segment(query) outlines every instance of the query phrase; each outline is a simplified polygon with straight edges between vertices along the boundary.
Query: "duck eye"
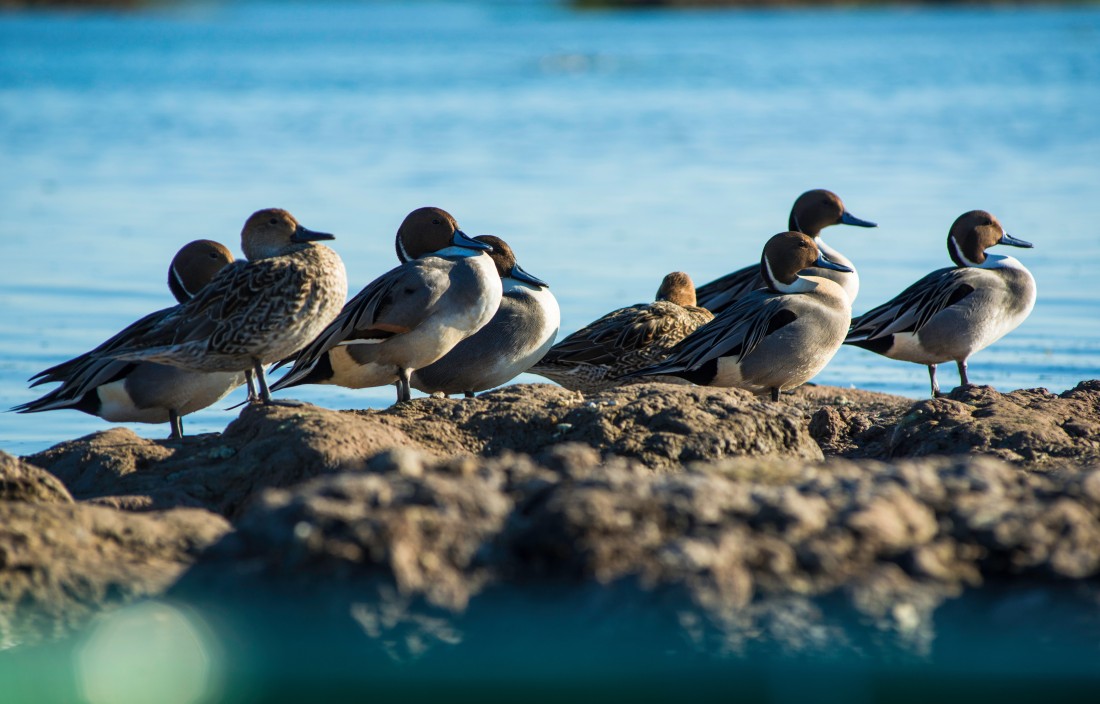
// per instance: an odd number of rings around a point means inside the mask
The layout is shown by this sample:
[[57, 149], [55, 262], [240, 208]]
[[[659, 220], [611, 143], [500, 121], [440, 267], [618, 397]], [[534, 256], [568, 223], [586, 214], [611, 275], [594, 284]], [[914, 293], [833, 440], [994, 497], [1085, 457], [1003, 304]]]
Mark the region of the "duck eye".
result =
[[432, 222], [432, 224], [437, 225], [441, 224], [439, 219], [433, 219]]
[[274, 218], [273, 218], [269, 220], [269, 224], [274, 225], [276, 225], [278, 221]]

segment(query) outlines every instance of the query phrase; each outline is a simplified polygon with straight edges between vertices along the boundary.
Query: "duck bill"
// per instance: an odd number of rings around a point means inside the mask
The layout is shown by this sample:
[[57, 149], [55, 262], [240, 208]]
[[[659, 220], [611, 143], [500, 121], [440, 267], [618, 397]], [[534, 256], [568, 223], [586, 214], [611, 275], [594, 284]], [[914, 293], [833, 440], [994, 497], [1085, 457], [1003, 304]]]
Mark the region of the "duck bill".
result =
[[820, 254], [813, 266], [817, 267], [842, 272], [852, 273], [854, 270], [849, 267], [828, 260], [823, 254]]
[[839, 222], [842, 224], [860, 227], [873, 228], [878, 226], [876, 223], [858, 218], [845, 210], [842, 214]]
[[517, 264], [512, 267], [512, 269], [508, 276], [519, 281], [543, 288], [549, 288], [548, 284], [540, 279], [528, 273]]
[[492, 246], [488, 244], [471, 238], [462, 231], [456, 229], [451, 240], [451, 244], [455, 246], [489, 252], [493, 251]]
[[335, 236], [328, 233], [318, 232], [310, 230], [298, 224], [290, 239], [293, 243], [298, 243], [325, 240], [334, 240]]
[[1033, 244], [1029, 242], [1013, 237], [1007, 233], [1003, 233], [1002, 237], [998, 244], [1006, 245], [1023, 248], [1033, 248]]

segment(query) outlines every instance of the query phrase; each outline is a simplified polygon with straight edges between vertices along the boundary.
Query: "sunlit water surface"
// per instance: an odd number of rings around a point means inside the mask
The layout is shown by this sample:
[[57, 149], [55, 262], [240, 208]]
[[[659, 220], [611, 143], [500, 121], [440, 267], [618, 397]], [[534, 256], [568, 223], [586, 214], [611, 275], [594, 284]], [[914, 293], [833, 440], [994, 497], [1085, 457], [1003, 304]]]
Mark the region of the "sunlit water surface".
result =
[[[182, 243], [201, 237], [221, 240], [239, 252], [239, 226], [258, 207], [285, 206], [310, 228], [333, 232], [355, 291], [395, 264], [392, 235], [408, 210], [431, 203], [452, 211], [469, 234], [498, 234], [513, 244], [525, 269], [550, 282], [563, 310], [563, 335], [616, 307], [651, 299], [664, 272], [685, 269], [700, 283], [758, 259], [765, 237], [784, 229], [792, 200], [806, 188], [825, 187], [838, 192], [855, 215], [881, 223], [877, 230], [836, 227], [825, 238], [857, 263], [863, 280], [857, 313], [885, 300], [931, 269], [946, 266], [945, 233], [957, 214], [979, 207], [996, 213], [1012, 235], [1035, 242], [1034, 250], [1011, 250], [1039, 280], [1039, 304], [1021, 328], [971, 360], [972, 380], [1005, 389], [1042, 386], [1058, 392], [1100, 373], [1100, 288], [1095, 281], [1100, 207], [1100, 9], [577, 12], [553, 2], [524, 2], [408, 3], [203, 3], [137, 13], [0, 13], [0, 401], [6, 407], [35, 398], [26, 377], [94, 346], [141, 315], [172, 302], [165, 283], [167, 263]], [[920, 397], [928, 392], [925, 369], [845, 347], [816, 381]], [[0, 413], [0, 448], [22, 455], [110, 425], [74, 410], [32, 415]], [[384, 407], [394, 400], [393, 388], [358, 391], [305, 386], [292, 395], [333, 408]], [[236, 415], [223, 408], [244, 398], [239, 389], [222, 404], [184, 419], [188, 433], [219, 431]], [[168, 426], [134, 426], [143, 436], [164, 437]], [[954, 369], [944, 368], [942, 382], [954, 385]]]

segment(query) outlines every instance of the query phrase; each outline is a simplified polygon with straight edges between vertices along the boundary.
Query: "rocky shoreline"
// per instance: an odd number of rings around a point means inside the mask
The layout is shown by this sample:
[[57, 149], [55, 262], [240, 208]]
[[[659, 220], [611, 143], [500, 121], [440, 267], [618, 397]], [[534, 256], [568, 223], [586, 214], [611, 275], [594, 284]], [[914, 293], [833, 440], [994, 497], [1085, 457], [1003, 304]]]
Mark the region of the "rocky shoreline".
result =
[[[987, 629], [1019, 620], [1040, 623], [1066, 638], [1100, 642], [1100, 380], [1055, 395], [1040, 389], [1003, 393], [981, 386], [961, 387], [944, 398], [921, 400], [829, 387], [803, 387], [777, 405], [738, 391], [646, 383], [586, 397], [551, 385], [515, 385], [466, 400], [422, 398], [390, 409], [340, 412], [314, 407], [249, 407], [220, 434], [152, 442], [119, 428], [70, 441], [22, 459], [0, 454], [0, 644], [9, 648], [50, 641], [82, 627], [98, 613], [147, 597], [166, 598], [227, 617], [233, 628], [271, 643], [323, 625], [350, 661], [461, 663], [464, 649], [495, 653], [494, 633], [555, 628], [563, 642], [585, 635], [575, 659], [608, 647], [659, 648], [688, 658], [745, 658], [761, 652], [829, 657], [887, 652], [921, 661], [945, 653], [940, 616], [983, 594]], [[1069, 612], [1061, 622], [1048, 618], [1055, 605]]]

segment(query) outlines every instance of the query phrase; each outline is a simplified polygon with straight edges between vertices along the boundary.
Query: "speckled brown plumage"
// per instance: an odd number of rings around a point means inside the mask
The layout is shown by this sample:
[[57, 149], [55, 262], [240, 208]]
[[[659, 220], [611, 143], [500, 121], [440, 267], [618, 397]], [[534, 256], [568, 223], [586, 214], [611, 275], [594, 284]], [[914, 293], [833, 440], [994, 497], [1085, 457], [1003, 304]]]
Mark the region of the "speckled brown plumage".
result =
[[677, 343], [700, 326], [714, 318], [710, 311], [694, 306], [694, 287], [689, 276], [680, 271], [665, 277], [658, 295], [665, 299], [646, 304], [639, 304], [616, 310], [591, 323], [554, 346], [530, 372], [546, 377], [569, 389], [589, 393], [636, 381], [621, 381], [621, 376], [660, 362]]
[[261, 399], [270, 402], [261, 366], [289, 356], [310, 342], [339, 313], [347, 294], [347, 280], [343, 263], [334, 251], [313, 241], [334, 236], [305, 229], [285, 210], [271, 209], [256, 212], [248, 219], [242, 232], [242, 246], [250, 261], [237, 261], [223, 269], [211, 283], [152, 327], [112, 355], [128, 361], [151, 361], [200, 372], [254, 371], [260, 384]]

